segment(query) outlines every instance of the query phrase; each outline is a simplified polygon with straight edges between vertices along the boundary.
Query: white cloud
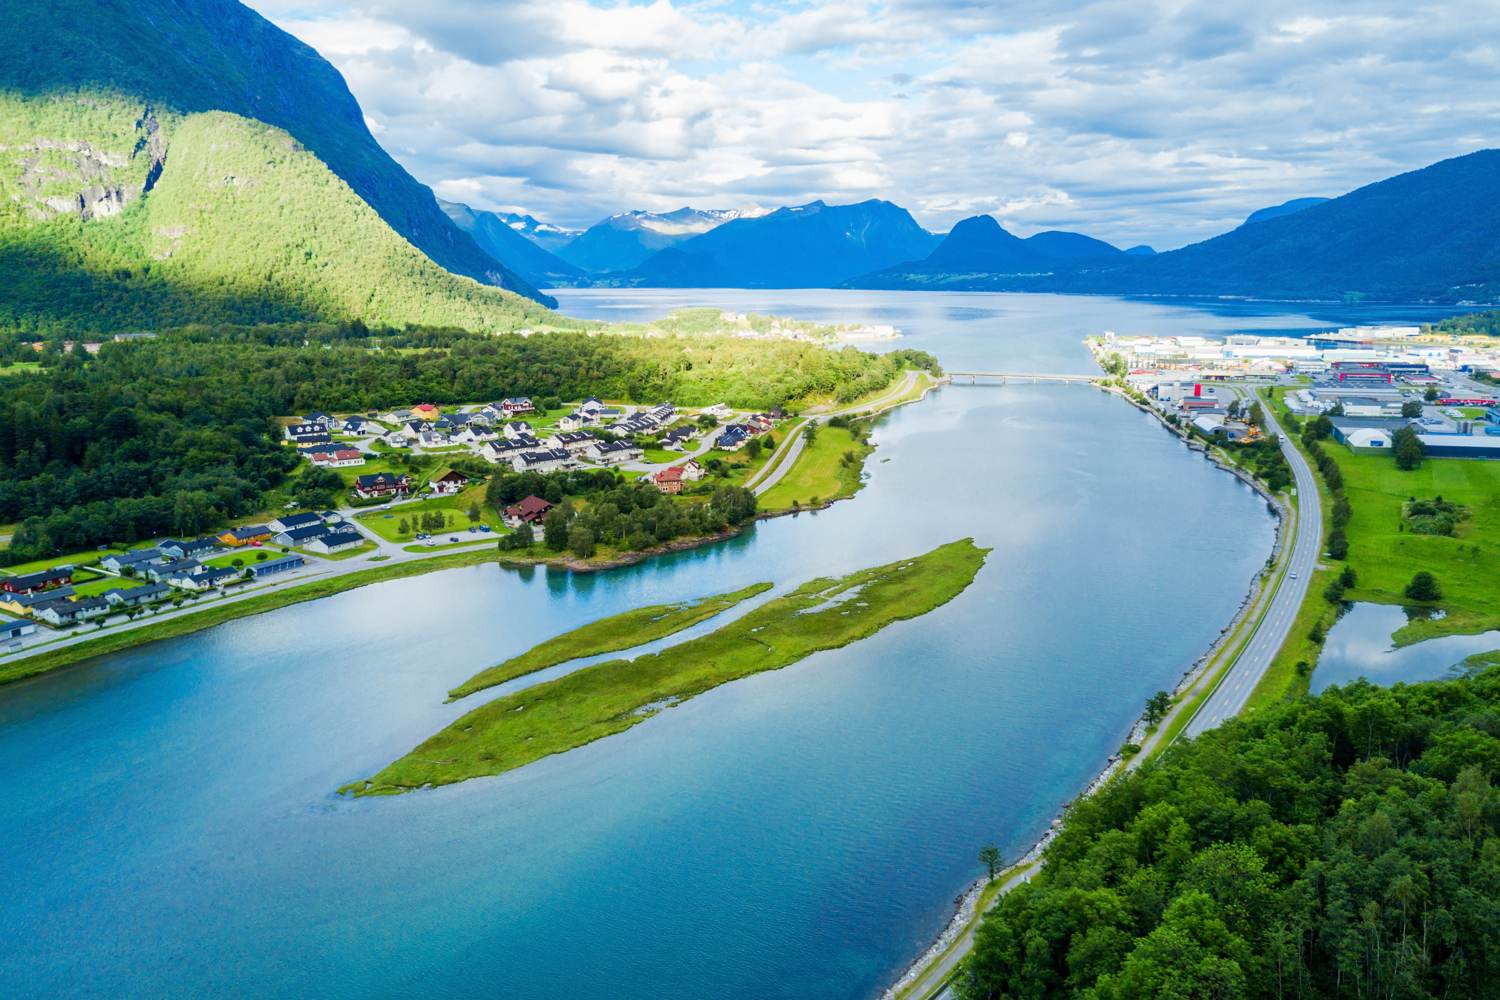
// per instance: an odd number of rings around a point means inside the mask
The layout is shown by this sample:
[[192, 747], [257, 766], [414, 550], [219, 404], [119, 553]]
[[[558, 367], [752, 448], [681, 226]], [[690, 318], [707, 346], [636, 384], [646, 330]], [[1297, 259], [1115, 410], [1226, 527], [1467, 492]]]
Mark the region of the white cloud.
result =
[[251, 0], [257, 8], [318, 49], [344, 73], [382, 141], [416, 176], [446, 195], [489, 207], [517, 207], [574, 226], [629, 208], [717, 207], [882, 197], [910, 207], [929, 227], [945, 228], [967, 213], [989, 211], [1020, 233], [1065, 226], [1118, 242], [1172, 246], [1220, 232], [1255, 208], [1305, 194], [1332, 194], [1490, 142], [1500, 104], [1500, 45], [1480, 27], [1494, 21], [1496, 0], [1437, 3], [1384, 0], [1022, 0], [1000, 6], [975, 0], [834, 0], [828, 3], [700, 0], [637, 2], [429, 0]]

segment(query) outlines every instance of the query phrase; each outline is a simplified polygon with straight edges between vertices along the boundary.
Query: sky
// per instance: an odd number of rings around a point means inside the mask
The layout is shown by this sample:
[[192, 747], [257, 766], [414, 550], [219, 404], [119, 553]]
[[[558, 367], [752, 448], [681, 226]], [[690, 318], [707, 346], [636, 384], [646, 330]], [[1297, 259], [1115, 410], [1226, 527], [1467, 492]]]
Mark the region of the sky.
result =
[[486, 209], [526, 211], [546, 221], [578, 228], [631, 209], [733, 208], [882, 198], [904, 206], [927, 228], [942, 232], [963, 217], [987, 212], [1019, 235], [1056, 228], [1077, 230], [1126, 246], [1143, 243], [1165, 250], [1227, 231], [1255, 209], [1305, 195], [1335, 195], [1403, 171], [1500, 143], [1500, 0], [1454, 0], [1442, 3], [1285, 0], [1064, 0], [985, 3], [976, 0], [612, 2], [577, 0], [249, 0], [248, 4], [319, 51], [342, 71], [379, 141], [411, 172], [443, 197]]

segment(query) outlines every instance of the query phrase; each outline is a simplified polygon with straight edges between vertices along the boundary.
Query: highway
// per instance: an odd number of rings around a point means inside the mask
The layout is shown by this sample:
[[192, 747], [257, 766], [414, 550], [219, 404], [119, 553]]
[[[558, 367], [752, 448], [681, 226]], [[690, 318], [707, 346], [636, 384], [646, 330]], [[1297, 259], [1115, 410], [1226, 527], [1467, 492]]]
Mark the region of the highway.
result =
[[1321, 505], [1315, 474], [1294, 443], [1283, 431], [1270, 407], [1262, 403], [1268, 427], [1280, 435], [1282, 450], [1293, 472], [1299, 503], [1295, 524], [1287, 527], [1296, 534], [1288, 564], [1262, 620], [1227, 675], [1183, 730], [1183, 737], [1194, 737], [1239, 713], [1285, 640], [1306, 594], [1311, 575], [1321, 555], [1323, 532]]

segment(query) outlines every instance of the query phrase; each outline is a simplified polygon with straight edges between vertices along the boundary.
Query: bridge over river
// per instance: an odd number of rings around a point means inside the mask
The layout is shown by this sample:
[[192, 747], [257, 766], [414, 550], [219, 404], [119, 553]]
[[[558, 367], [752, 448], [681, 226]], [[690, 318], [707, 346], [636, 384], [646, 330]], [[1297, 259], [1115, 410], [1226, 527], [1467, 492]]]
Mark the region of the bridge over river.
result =
[[1100, 381], [1103, 376], [1055, 373], [984, 371], [951, 371], [946, 373], [953, 384], [986, 385], [1004, 385], [1011, 382], [1035, 383], [1092, 384]]

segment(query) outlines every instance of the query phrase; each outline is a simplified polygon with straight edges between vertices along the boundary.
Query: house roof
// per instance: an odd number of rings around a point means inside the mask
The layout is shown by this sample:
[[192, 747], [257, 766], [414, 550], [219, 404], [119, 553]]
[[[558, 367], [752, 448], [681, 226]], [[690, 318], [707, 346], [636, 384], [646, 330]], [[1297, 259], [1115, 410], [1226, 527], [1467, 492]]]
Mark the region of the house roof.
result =
[[18, 594], [6, 595], [6, 602], [16, 604], [23, 608], [35, 608], [47, 603], [66, 598], [76, 593], [73, 588], [65, 585], [51, 590], [25, 595]]
[[281, 516], [277, 519], [282, 525], [284, 530], [322, 523], [322, 518], [319, 514], [311, 512], [304, 512], [295, 514]]
[[257, 571], [261, 571], [272, 568], [279, 568], [283, 566], [293, 566], [305, 564], [305, 559], [300, 555], [287, 555], [255, 564], [251, 568]]
[[681, 482], [685, 470], [680, 466], [673, 466], [655, 473], [654, 480], [659, 483], [677, 482]]
[[271, 531], [267, 525], [255, 524], [231, 528], [222, 533], [229, 535], [237, 540], [253, 539], [270, 535]]
[[409, 481], [409, 477], [405, 473], [398, 475], [385, 472], [360, 475], [356, 477], [356, 483], [360, 486], [398, 485]]
[[315, 524], [305, 525], [285, 530], [281, 533], [295, 543], [312, 539], [328, 534], [328, 529], [320, 522]]
[[470, 477], [460, 471], [450, 468], [446, 468], [442, 472], [431, 477], [430, 482], [449, 481], [469, 482]]
[[321, 539], [325, 545], [330, 546], [355, 542], [362, 542], [365, 538], [357, 529], [345, 527], [332, 530], [324, 534]]
[[555, 504], [531, 494], [516, 504], [506, 508], [505, 514], [509, 517], [519, 517], [524, 519], [544, 514], [552, 509]]
[[15, 575], [3, 578], [5, 582], [18, 589], [28, 589], [32, 587], [44, 585], [49, 582], [70, 577], [74, 567], [70, 565], [61, 565], [50, 569], [25, 574]]

